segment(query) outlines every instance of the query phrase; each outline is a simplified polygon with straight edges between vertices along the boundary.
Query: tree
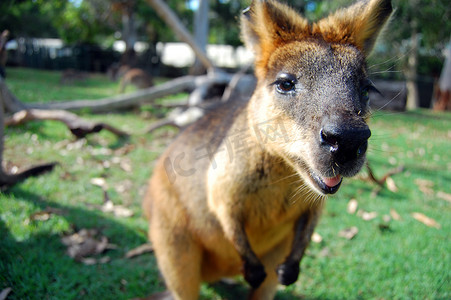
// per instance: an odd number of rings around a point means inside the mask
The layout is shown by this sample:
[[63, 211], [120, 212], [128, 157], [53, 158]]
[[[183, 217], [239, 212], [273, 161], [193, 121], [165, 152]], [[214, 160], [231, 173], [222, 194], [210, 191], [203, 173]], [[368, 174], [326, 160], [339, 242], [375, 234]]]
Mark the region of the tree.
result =
[[438, 54], [445, 46], [449, 38], [449, 32], [451, 32], [451, 24], [449, 21], [451, 17], [451, 8], [448, 0], [416, 0], [412, 1], [402, 0], [397, 0], [396, 3], [398, 8], [394, 17], [399, 20], [396, 27], [392, 26], [394, 33], [387, 38], [395, 44], [395, 49], [402, 45], [402, 41], [408, 41], [409, 45], [409, 49], [404, 49], [407, 53], [407, 58], [403, 66], [403, 70], [406, 77], [408, 89], [408, 98], [407, 106], [410, 110], [419, 106], [418, 91], [416, 83], [420, 66], [424, 58], [420, 53], [431, 53]]
[[447, 0], [393, 0], [396, 9], [386, 32], [383, 37], [382, 43], [375, 50], [375, 54], [372, 58], [373, 65], [371, 72], [391, 78], [405, 79], [408, 92], [407, 109], [413, 109], [419, 107], [419, 102], [417, 82], [420, 75], [433, 76], [438, 75], [443, 61], [442, 51], [445, 47], [451, 31], [451, 8]]
[[[194, 39], [197, 44], [202, 49], [205, 54], [207, 51], [206, 47], [207, 47], [208, 34], [209, 16], [209, 0], [198, 0], [198, 4], [199, 3], [194, 15]], [[205, 73], [205, 69], [202, 65], [202, 62], [196, 57], [195, 61], [190, 71], [191, 74], [196, 75]]]
[[[2, 12], [0, 15], [0, 30], [9, 29], [13, 36], [32, 37], [32, 36], [45, 37], [54, 37], [58, 36], [58, 32], [52, 22], [54, 14], [49, 15], [48, 13], [41, 10], [40, 1], [14, 0], [2, 0], [0, 3], [0, 11]], [[54, 0], [54, 12], [57, 14], [61, 12], [66, 1], [64, 0]], [[33, 27], [29, 25], [33, 23]]]

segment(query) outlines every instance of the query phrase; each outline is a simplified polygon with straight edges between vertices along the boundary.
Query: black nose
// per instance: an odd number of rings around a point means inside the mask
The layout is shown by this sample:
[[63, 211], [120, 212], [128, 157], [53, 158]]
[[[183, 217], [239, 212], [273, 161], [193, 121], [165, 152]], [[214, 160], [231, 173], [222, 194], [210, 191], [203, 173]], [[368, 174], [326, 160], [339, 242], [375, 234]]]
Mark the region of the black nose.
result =
[[365, 154], [368, 146], [368, 139], [371, 135], [371, 132], [367, 124], [356, 127], [340, 126], [333, 124], [326, 124], [320, 131], [320, 140], [321, 146], [327, 149], [333, 156], [336, 162], [343, 164], [359, 157]]

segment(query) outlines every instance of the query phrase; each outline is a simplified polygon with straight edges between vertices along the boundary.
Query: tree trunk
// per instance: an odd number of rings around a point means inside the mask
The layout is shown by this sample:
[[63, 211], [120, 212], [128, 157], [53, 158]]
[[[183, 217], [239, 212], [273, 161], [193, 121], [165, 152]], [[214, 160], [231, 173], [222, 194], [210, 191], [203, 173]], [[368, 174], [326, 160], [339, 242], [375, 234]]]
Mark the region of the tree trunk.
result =
[[412, 110], [418, 108], [420, 103], [419, 94], [417, 83], [417, 79], [418, 59], [419, 54], [420, 38], [417, 29], [416, 23], [415, 19], [412, 23], [412, 31], [411, 36], [412, 46], [408, 56], [407, 67], [405, 74], [406, 76], [407, 97], [406, 110]]
[[174, 13], [163, 0], [147, 0], [150, 6], [152, 6], [158, 14], [175, 33], [180, 40], [188, 44], [193, 50], [195, 54], [209, 72], [215, 69], [213, 64], [201, 47], [199, 47], [192, 36]]
[[[208, 28], [209, 22], [208, 18], [209, 6], [209, 0], [199, 0], [199, 6], [196, 11], [194, 15], [194, 38], [197, 45], [201, 48], [204, 53], [207, 53], [206, 48], [208, 40]], [[191, 68], [190, 73], [192, 75], [200, 75], [205, 73], [206, 69], [203, 65], [199, 58], [196, 56], [194, 64]]]
[[122, 12], [123, 35], [123, 39], [125, 43], [126, 47], [125, 51], [128, 52], [128, 51], [132, 51], [137, 40], [137, 36], [135, 22], [135, 12], [134, 14], [135, 6], [135, 0], [130, 0], [125, 6]]

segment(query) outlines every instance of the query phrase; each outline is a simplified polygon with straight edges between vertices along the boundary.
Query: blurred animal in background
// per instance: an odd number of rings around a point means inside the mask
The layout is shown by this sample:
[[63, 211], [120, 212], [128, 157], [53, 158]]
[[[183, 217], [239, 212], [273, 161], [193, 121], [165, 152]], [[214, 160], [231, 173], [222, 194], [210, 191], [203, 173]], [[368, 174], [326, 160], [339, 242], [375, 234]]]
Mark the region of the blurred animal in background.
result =
[[[118, 72], [120, 80], [120, 86], [119, 90], [122, 94], [126, 89], [128, 85], [134, 85], [136, 88], [141, 89], [147, 88], [153, 86], [153, 80], [151, 76], [147, 72], [142, 69], [138, 68], [134, 68], [126, 69], [121, 67]], [[120, 73], [124, 73], [121, 77]]]

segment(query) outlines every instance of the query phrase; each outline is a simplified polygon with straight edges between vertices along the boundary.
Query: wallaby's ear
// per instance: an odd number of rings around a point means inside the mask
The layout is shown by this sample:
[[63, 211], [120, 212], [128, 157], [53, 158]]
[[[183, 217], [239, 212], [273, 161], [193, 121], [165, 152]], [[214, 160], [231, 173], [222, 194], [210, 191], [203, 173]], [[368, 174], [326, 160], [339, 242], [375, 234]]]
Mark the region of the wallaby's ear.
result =
[[313, 25], [313, 34], [322, 36], [327, 42], [346, 43], [352, 44], [359, 48], [365, 55], [369, 55], [374, 45], [379, 33], [390, 16], [392, 12], [391, 0], [362, 0], [347, 8], [337, 11], [337, 12]]
[[273, 0], [253, 0], [250, 7], [246, 9], [241, 17], [241, 29], [242, 37], [247, 47], [253, 51], [256, 57], [256, 67], [263, 66], [275, 48], [279, 47], [285, 43], [301, 39], [310, 34], [310, 27], [307, 20], [302, 17], [289, 7]]

